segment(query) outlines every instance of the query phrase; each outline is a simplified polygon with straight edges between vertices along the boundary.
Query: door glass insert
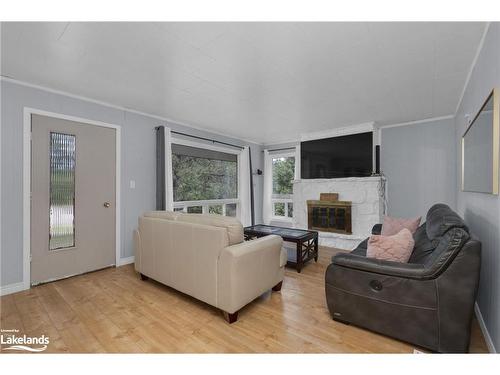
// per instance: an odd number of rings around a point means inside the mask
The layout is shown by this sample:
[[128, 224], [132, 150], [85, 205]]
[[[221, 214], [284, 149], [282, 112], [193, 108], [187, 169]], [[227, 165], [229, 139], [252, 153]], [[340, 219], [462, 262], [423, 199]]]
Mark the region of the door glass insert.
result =
[[49, 250], [53, 250], [71, 247], [75, 246], [75, 185], [76, 137], [72, 135], [54, 132], [50, 132], [50, 171], [49, 222]]

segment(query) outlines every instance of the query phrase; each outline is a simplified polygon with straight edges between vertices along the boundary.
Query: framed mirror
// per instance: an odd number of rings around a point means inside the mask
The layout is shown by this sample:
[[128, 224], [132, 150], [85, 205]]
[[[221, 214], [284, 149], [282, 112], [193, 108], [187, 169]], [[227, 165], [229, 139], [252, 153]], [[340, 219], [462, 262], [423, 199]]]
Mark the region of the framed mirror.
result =
[[462, 138], [462, 191], [479, 192], [499, 195], [499, 160], [500, 144], [499, 89], [494, 89], [490, 94], [477, 114], [473, 119], [467, 128]]

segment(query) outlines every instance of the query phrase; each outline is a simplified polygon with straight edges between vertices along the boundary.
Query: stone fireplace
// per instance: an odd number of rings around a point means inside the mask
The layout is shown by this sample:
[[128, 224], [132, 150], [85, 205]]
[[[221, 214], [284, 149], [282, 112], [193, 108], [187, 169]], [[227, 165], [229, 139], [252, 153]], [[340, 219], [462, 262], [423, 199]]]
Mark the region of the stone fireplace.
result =
[[[384, 206], [381, 196], [381, 190], [384, 186], [381, 176], [373, 177], [357, 177], [330, 179], [304, 179], [294, 181], [293, 187], [294, 227], [305, 229], [310, 228], [310, 220], [312, 220], [311, 229], [319, 231], [319, 241], [320, 245], [350, 250], [355, 248], [359, 243], [371, 234], [371, 229], [374, 224], [382, 222]], [[337, 218], [341, 216], [347, 219], [348, 209], [350, 212], [351, 230], [347, 231], [347, 225], [342, 228], [342, 220]], [[324, 227], [330, 225], [330, 217], [333, 227], [331, 231]], [[314, 222], [314, 208], [320, 209], [316, 211], [318, 216]], [[323, 201], [320, 197], [322, 193], [330, 193], [329, 196], [323, 195]], [[325, 207], [331, 207], [327, 210], [320, 211]], [[310, 214], [308, 209], [310, 206], [313, 210]], [[333, 198], [337, 198], [336, 204]], [[340, 231], [337, 225], [341, 225]], [[326, 200], [330, 202], [321, 202]], [[314, 205], [308, 204], [314, 202]]]
[[308, 222], [308, 229], [328, 232], [348, 234], [352, 234], [351, 211], [352, 202], [348, 201], [338, 201], [338, 193], [320, 193], [320, 200], [307, 200]]

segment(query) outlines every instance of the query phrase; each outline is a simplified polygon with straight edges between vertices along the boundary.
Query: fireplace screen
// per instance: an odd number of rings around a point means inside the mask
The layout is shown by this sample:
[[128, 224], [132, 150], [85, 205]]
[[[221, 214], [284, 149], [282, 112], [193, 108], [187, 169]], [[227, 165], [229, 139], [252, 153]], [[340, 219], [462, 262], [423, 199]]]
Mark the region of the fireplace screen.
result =
[[338, 233], [350, 234], [352, 233], [351, 220], [351, 202], [334, 200], [321, 200], [317, 201], [307, 201], [308, 209], [308, 227], [313, 230], [326, 231]]

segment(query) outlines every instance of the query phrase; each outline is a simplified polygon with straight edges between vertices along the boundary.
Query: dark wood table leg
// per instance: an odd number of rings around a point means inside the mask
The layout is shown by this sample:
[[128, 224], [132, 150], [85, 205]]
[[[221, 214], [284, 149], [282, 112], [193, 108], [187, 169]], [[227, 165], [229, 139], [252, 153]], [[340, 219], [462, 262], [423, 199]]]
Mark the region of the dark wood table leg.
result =
[[303, 260], [302, 253], [303, 255], [302, 248], [303, 246], [302, 241], [297, 241], [296, 246], [296, 251], [297, 253], [296, 258], [297, 256], [296, 263], [296, 269], [298, 273], [300, 273], [303, 265]]
[[272, 286], [272, 291], [273, 291], [277, 292], [281, 290], [283, 282], [284, 281], [280, 281], [280, 282], [273, 287]]
[[237, 321], [238, 317], [238, 311], [237, 311], [233, 313], [228, 313], [224, 311], [223, 312], [224, 317], [229, 324], [231, 324]]
[[318, 260], [319, 251], [318, 240], [318, 236], [316, 235], [314, 239], [314, 245], [315, 256], [314, 258], [316, 263]]

